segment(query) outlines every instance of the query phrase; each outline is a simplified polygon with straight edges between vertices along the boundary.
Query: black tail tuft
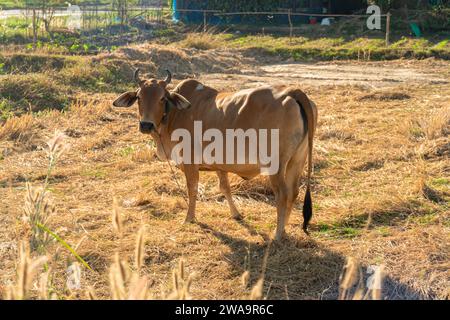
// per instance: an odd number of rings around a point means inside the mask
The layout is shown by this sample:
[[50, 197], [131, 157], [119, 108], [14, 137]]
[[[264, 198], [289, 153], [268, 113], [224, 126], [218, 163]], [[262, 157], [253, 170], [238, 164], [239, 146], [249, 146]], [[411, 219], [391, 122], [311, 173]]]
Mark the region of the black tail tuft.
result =
[[309, 234], [308, 229], [307, 231], [308, 225], [312, 217], [312, 202], [311, 195], [309, 187], [308, 187], [305, 194], [303, 209], [303, 216], [304, 220], [303, 225], [303, 231], [307, 234]]

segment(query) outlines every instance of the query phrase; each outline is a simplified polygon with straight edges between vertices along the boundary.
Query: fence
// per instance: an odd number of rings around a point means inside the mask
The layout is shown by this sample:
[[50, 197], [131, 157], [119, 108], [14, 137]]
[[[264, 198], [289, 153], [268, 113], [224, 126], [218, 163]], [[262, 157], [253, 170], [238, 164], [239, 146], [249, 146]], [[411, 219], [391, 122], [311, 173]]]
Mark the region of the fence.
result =
[[[142, 21], [147, 23], [152, 22], [162, 23], [171, 19], [191, 23], [202, 26], [204, 33], [209, 25], [215, 25], [244, 24], [255, 25], [255, 21], [259, 21], [263, 32], [271, 27], [280, 29], [282, 25], [287, 25], [287, 30], [292, 39], [295, 27], [306, 23], [319, 23], [323, 19], [331, 20], [336, 19], [367, 19], [369, 14], [335, 14], [294, 12], [290, 9], [279, 11], [241, 12], [225, 12], [216, 10], [182, 9], [172, 10], [165, 7], [148, 7], [142, 6], [138, 7], [116, 8], [94, 5], [85, 6], [81, 5], [78, 11], [67, 8], [48, 8], [44, 10], [29, 7], [21, 11], [19, 15], [23, 17], [28, 21], [33, 18], [33, 14], [43, 19], [50, 18], [52, 28], [61, 28], [67, 25], [67, 21], [75, 12], [79, 12], [79, 24], [76, 29], [84, 31], [101, 28], [111, 28], [116, 25], [121, 26], [120, 30], [132, 22]], [[379, 17], [385, 19], [385, 26], [386, 44], [389, 44], [391, 27], [391, 14], [387, 13]], [[259, 19], [251, 19], [247, 17], [259, 17]], [[41, 30], [42, 33], [49, 30]], [[28, 30], [27, 35], [32, 32]]]
[[[82, 34], [90, 36], [94, 34], [100, 35], [101, 34], [107, 35], [120, 34], [130, 30], [129, 25], [133, 22], [149, 22], [162, 23], [164, 19], [163, 14], [167, 14], [170, 12], [161, 7], [152, 7], [148, 6], [124, 8], [118, 8], [110, 6], [94, 5], [70, 5], [67, 7], [37, 7], [27, 6], [23, 9], [8, 10], [0, 11], [0, 43], [5, 44], [27, 44], [32, 41], [34, 46], [38, 45], [49, 40], [58, 44], [66, 44], [67, 40], [78, 37]], [[133, 29], [134, 32], [138, 31], [140, 33], [141, 28], [138, 26], [137, 30]]]
[[[335, 19], [333, 18], [362, 19], [360, 18], [368, 19], [370, 15], [366, 14], [336, 14], [314, 13], [308, 13], [294, 12], [290, 9], [283, 11], [267, 11], [255, 12], [251, 11], [247, 12], [224, 12], [216, 10], [205, 10], [183, 9], [177, 9], [174, 13], [174, 18], [177, 20], [182, 20], [181, 15], [176, 12], [189, 14], [187, 15], [197, 14], [201, 14], [203, 18], [203, 31], [207, 31], [207, 26], [211, 19], [210, 17], [232, 17], [255, 16], [265, 16], [269, 17], [278, 16], [285, 16], [287, 21], [290, 39], [293, 37], [294, 25], [294, 18], [299, 17], [314, 18], [312, 19], [322, 18]], [[387, 46], [390, 42], [391, 22], [391, 13], [389, 12], [386, 14], [381, 14], [380, 19], [385, 17], [385, 40]], [[195, 21], [200, 19], [193, 17], [187, 19], [187, 21], [191, 20]], [[212, 21], [213, 24], [220, 24], [220, 21]], [[266, 30], [263, 26], [261, 30]], [[238, 21], [234, 22], [242, 22], [242, 20]]]

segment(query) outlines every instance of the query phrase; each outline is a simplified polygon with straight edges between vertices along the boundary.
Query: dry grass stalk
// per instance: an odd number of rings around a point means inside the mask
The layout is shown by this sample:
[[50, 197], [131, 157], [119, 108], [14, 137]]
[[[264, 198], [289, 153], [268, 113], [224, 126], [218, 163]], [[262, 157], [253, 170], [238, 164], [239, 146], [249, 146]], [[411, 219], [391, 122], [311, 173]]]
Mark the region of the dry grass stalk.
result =
[[353, 257], [349, 257], [347, 260], [346, 264], [344, 267], [340, 282], [340, 290], [341, 290], [339, 298], [340, 300], [344, 300], [347, 298], [348, 292], [356, 283], [358, 279], [359, 266], [357, 262]]
[[53, 166], [57, 160], [69, 147], [65, 142], [67, 138], [63, 133], [57, 130], [55, 130], [53, 137], [50, 138], [47, 142], [48, 150], [47, 148], [47, 153], [50, 160], [50, 162], [49, 166]]
[[148, 279], [146, 276], [142, 277], [139, 277], [138, 273], [133, 273], [131, 277], [129, 289], [128, 298], [130, 300], [145, 300], [149, 298], [148, 289]]
[[98, 300], [98, 299], [93, 288], [90, 286], [89, 286], [86, 291], [85, 294], [86, 294], [86, 298], [89, 300]]
[[182, 46], [189, 48], [193, 48], [201, 50], [207, 50], [217, 48], [225, 43], [221, 39], [210, 32], [205, 32], [203, 33], [189, 33], [186, 37], [182, 42]]
[[103, 118], [111, 109], [111, 104], [107, 101], [99, 102], [93, 101], [95, 102], [88, 102], [77, 100], [71, 104], [69, 108], [71, 112], [77, 119], [81, 119], [87, 122], [95, 121]]
[[124, 300], [126, 294], [125, 290], [126, 286], [126, 283], [128, 279], [128, 272], [127, 267], [124, 262], [120, 260], [118, 253], [115, 254], [114, 263], [111, 265], [110, 270], [109, 279], [112, 299], [117, 300]]
[[420, 196], [430, 201], [437, 203], [445, 203], [447, 194], [443, 192], [436, 190], [426, 183], [430, 176], [428, 173], [428, 168], [427, 163], [424, 159], [423, 155], [424, 149], [419, 147], [416, 151], [417, 160], [416, 158], [415, 163], [415, 168], [417, 172], [417, 177], [415, 185], [413, 191]]
[[118, 201], [116, 197], [114, 197], [113, 200], [112, 220], [113, 229], [117, 234], [120, 237], [118, 238], [122, 238], [123, 232], [123, 226], [121, 214], [120, 215]]
[[[384, 277], [384, 266], [378, 266], [375, 269], [373, 274], [367, 283], [368, 288], [366, 292], [365, 285], [360, 263], [354, 258], [349, 256], [343, 270], [340, 281], [340, 290], [339, 299], [342, 300], [368, 300], [366, 299], [379, 300], [382, 298], [382, 284]], [[357, 285], [356, 286], [352, 294], [352, 289]]]
[[[112, 299], [117, 300], [144, 300], [149, 297], [148, 292], [148, 281], [147, 277], [141, 277], [135, 272], [130, 274], [128, 267], [123, 261], [119, 259], [119, 255], [117, 253], [115, 256], [115, 260], [110, 269], [110, 286]], [[95, 299], [95, 295], [92, 290], [92, 293], [88, 293], [88, 295]]]
[[450, 107], [446, 107], [438, 110], [434, 110], [430, 112], [427, 116], [420, 119], [411, 119], [407, 121], [407, 128], [410, 136], [413, 140], [417, 141], [421, 141], [430, 142], [439, 138], [447, 136], [450, 132]]
[[145, 226], [142, 226], [139, 231], [137, 237], [136, 241], [135, 256], [135, 266], [138, 273], [139, 273], [143, 265], [144, 259], [144, 247], [145, 241], [144, 237], [145, 233]]
[[4, 125], [0, 127], [0, 139], [13, 140], [20, 142], [30, 138], [31, 133], [32, 135], [33, 118], [31, 114], [27, 114], [20, 117], [12, 117], [7, 120]]
[[46, 191], [42, 188], [34, 188], [27, 181], [26, 186], [27, 192], [25, 197], [24, 212], [24, 220], [28, 222], [31, 230], [30, 241], [31, 250], [43, 251], [46, 247], [53, 239], [43, 230], [37, 225], [40, 224], [46, 226], [55, 212], [55, 208], [47, 196]]
[[260, 278], [252, 289], [250, 296], [250, 300], [261, 300], [263, 297], [263, 289], [264, 279], [262, 278]]
[[368, 291], [372, 294], [371, 295], [372, 300], [381, 300], [382, 298], [382, 285], [384, 277], [384, 266], [380, 266], [380, 267], [376, 269], [373, 278], [372, 288]]
[[49, 234], [42, 229], [39, 225], [42, 225], [46, 227], [50, 219], [55, 214], [55, 208], [47, 196], [47, 188], [50, 175], [55, 166], [58, 159], [68, 148], [68, 146], [65, 142], [66, 136], [57, 130], [54, 134], [47, 142], [48, 149], [46, 150], [49, 160], [45, 180], [41, 188], [32, 188], [31, 184], [26, 183], [27, 192], [25, 198], [24, 213], [25, 211], [25, 219], [30, 225], [31, 233], [30, 240], [31, 250], [37, 250], [44, 251], [46, 247], [52, 239], [50, 238]]
[[49, 295], [49, 290], [48, 285], [51, 273], [51, 269], [49, 268], [48, 270], [40, 275], [39, 282], [39, 288], [38, 299], [43, 300], [47, 300], [50, 298]]
[[423, 131], [428, 139], [430, 140], [438, 138], [444, 135], [448, 135], [450, 132], [450, 106], [446, 107], [448, 108], [444, 108], [437, 111], [433, 111], [428, 118], [420, 122], [420, 126]]
[[47, 261], [47, 257], [43, 256], [33, 259], [30, 256], [30, 252], [28, 247], [25, 241], [22, 241], [19, 245], [19, 251], [17, 271], [17, 276], [15, 284], [8, 287], [5, 298], [8, 300], [21, 300], [29, 298], [29, 293], [34, 279], [43, 264]]
[[263, 290], [265, 275], [267, 267], [269, 254], [270, 254], [270, 250], [272, 243], [273, 240], [270, 240], [266, 248], [265, 253], [263, 258], [261, 276], [253, 287], [250, 294], [250, 299], [253, 300], [259, 300], [264, 298], [263, 295]]
[[186, 278], [185, 270], [184, 261], [185, 260], [181, 259], [177, 269], [173, 271], [173, 289], [172, 293], [167, 296], [167, 299], [172, 300], [185, 300], [191, 298], [190, 292], [190, 288], [192, 283], [193, 278], [193, 274], [189, 274]]
[[152, 149], [148, 146], [136, 150], [138, 151], [132, 153], [132, 160], [136, 162], [148, 163], [154, 159], [155, 157], [155, 150]]
[[84, 235], [78, 242], [74, 248], [75, 251], [79, 251], [78, 250], [86, 239], [88, 239], [88, 236], [86, 235]]
[[243, 287], [247, 287], [247, 286], [249, 282], [250, 277], [250, 273], [247, 269], [242, 275], [241, 278], [241, 282]]

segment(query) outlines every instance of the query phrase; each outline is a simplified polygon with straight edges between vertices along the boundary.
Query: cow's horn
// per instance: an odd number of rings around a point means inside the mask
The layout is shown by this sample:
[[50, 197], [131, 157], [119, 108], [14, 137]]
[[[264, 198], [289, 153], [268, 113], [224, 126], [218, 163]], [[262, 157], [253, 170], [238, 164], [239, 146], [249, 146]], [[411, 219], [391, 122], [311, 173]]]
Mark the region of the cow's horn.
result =
[[167, 76], [165, 80], [164, 80], [166, 84], [169, 84], [171, 82], [172, 76], [171, 72], [168, 70], [164, 70], [167, 72]]
[[139, 76], [140, 69], [138, 67], [134, 72], [134, 81], [138, 83], [138, 85], [141, 81], [140, 77]]

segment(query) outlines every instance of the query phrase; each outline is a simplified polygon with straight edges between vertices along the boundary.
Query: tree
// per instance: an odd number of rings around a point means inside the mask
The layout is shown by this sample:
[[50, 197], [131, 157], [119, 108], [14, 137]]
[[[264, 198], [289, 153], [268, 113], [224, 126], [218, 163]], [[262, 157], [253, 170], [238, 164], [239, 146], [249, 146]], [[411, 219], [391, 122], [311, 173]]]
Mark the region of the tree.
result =
[[370, 1], [370, 0], [367, 2], [375, 4], [381, 7], [383, 11], [389, 11], [389, 9], [422, 9], [434, 4], [443, 3], [446, 1], [442, 1], [418, 0], [374, 0]]
[[33, 44], [35, 48], [37, 40], [37, 30], [42, 22], [46, 31], [50, 38], [53, 38], [53, 35], [51, 31], [51, 23], [54, 17], [55, 9], [56, 6], [61, 6], [68, 3], [63, 0], [25, 0], [26, 7], [32, 9], [32, 18], [33, 40]]
[[137, 0], [114, 0], [113, 3], [113, 8], [116, 10], [122, 26], [126, 24], [128, 24], [129, 16], [128, 17], [129, 11], [129, 7], [132, 5], [137, 3]]

